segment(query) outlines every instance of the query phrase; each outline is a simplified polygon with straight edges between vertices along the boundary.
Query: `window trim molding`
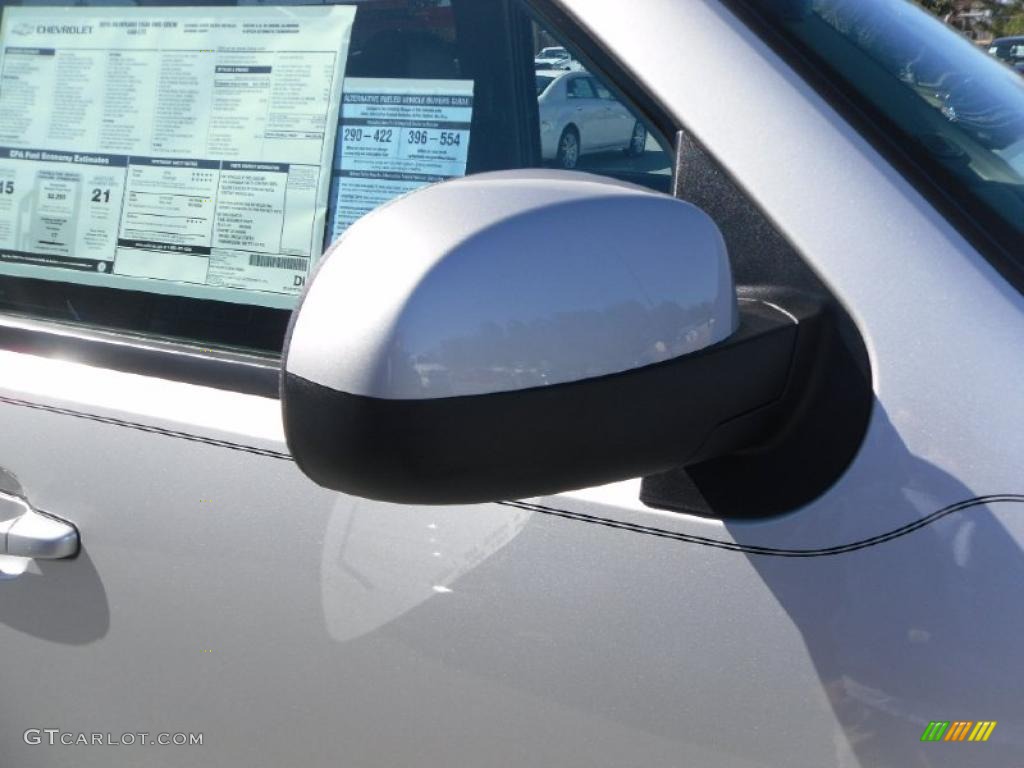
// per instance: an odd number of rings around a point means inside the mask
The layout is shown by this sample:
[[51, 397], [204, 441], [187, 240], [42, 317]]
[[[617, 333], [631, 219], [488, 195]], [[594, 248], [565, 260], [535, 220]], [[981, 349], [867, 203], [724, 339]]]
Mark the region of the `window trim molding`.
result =
[[71, 360], [106, 369], [227, 390], [240, 393], [278, 398], [280, 361], [277, 355], [262, 355], [217, 349], [130, 332], [88, 328], [62, 322], [0, 312], [0, 348], [10, 351]]

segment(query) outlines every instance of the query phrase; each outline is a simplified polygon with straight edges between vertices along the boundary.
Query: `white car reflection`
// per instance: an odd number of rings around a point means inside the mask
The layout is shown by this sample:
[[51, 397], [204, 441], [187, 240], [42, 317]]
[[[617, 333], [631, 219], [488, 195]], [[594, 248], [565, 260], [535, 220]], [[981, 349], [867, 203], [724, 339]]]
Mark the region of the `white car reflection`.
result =
[[557, 46], [543, 48], [535, 57], [535, 68], [537, 71], [544, 70], [569, 70], [572, 62], [572, 58], [568, 50], [563, 47]]
[[640, 156], [645, 150], [647, 135], [644, 125], [601, 84], [586, 72], [543, 70], [536, 73], [536, 83], [539, 106], [542, 152], [544, 160], [553, 161], [562, 169], [573, 169], [578, 167], [581, 156], [595, 152], [623, 150], [632, 156]]

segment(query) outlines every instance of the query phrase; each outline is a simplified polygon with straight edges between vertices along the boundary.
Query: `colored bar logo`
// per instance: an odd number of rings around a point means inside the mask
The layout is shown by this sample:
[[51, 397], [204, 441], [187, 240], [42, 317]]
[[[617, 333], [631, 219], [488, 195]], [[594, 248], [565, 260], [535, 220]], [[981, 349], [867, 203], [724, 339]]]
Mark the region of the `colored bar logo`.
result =
[[965, 741], [972, 741], [983, 742], [988, 740], [997, 725], [997, 721], [931, 721], [920, 738], [921, 742], [952, 741], [960, 742]]

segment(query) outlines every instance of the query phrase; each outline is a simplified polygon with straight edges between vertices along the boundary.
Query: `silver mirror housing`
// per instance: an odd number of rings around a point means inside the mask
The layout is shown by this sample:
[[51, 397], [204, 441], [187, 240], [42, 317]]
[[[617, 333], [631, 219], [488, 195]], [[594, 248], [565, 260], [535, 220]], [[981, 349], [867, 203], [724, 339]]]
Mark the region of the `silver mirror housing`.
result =
[[579, 173], [520, 171], [473, 176], [434, 186], [384, 206], [358, 222], [329, 253], [304, 298], [290, 335], [286, 370], [309, 381], [349, 394], [388, 399], [419, 399], [488, 394], [566, 383], [625, 371], [688, 354], [728, 338], [737, 328], [736, 299], [724, 242], [712, 219], [692, 205], [628, 184]]
[[685, 460], [723, 420], [772, 400], [783, 386], [788, 360], [782, 335], [775, 363], [762, 361], [759, 384], [720, 381], [726, 355], [711, 353], [719, 347], [740, 348], [748, 335], [788, 324], [784, 317], [756, 316], [738, 336], [739, 312], [724, 241], [715, 223], [697, 207], [639, 187], [585, 174], [550, 171], [515, 171], [479, 175], [435, 185], [402, 197], [364, 217], [331, 249], [305, 294], [289, 330], [282, 374], [282, 396], [288, 445], [300, 467], [320, 485], [371, 498], [419, 503], [458, 503], [537, 495], [664, 470]]

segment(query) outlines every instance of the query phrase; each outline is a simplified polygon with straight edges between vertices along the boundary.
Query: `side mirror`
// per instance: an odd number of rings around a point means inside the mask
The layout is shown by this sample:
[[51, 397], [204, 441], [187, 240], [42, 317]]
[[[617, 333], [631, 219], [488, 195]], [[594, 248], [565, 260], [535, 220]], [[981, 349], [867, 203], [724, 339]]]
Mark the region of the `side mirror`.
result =
[[363, 218], [332, 248], [306, 292], [288, 330], [281, 388], [286, 437], [295, 462], [318, 485], [364, 497], [403, 503], [450, 504], [532, 497], [655, 473], [738, 449], [764, 438], [760, 414], [782, 397], [791, 367], [798, 325], [793, 316], [763, 301], [737, 302], [724, 240], [714, 222], [695, 206], [635, 186], [577, 172], [516, 171], [479, 175], [435, 185], [396, 200]]

